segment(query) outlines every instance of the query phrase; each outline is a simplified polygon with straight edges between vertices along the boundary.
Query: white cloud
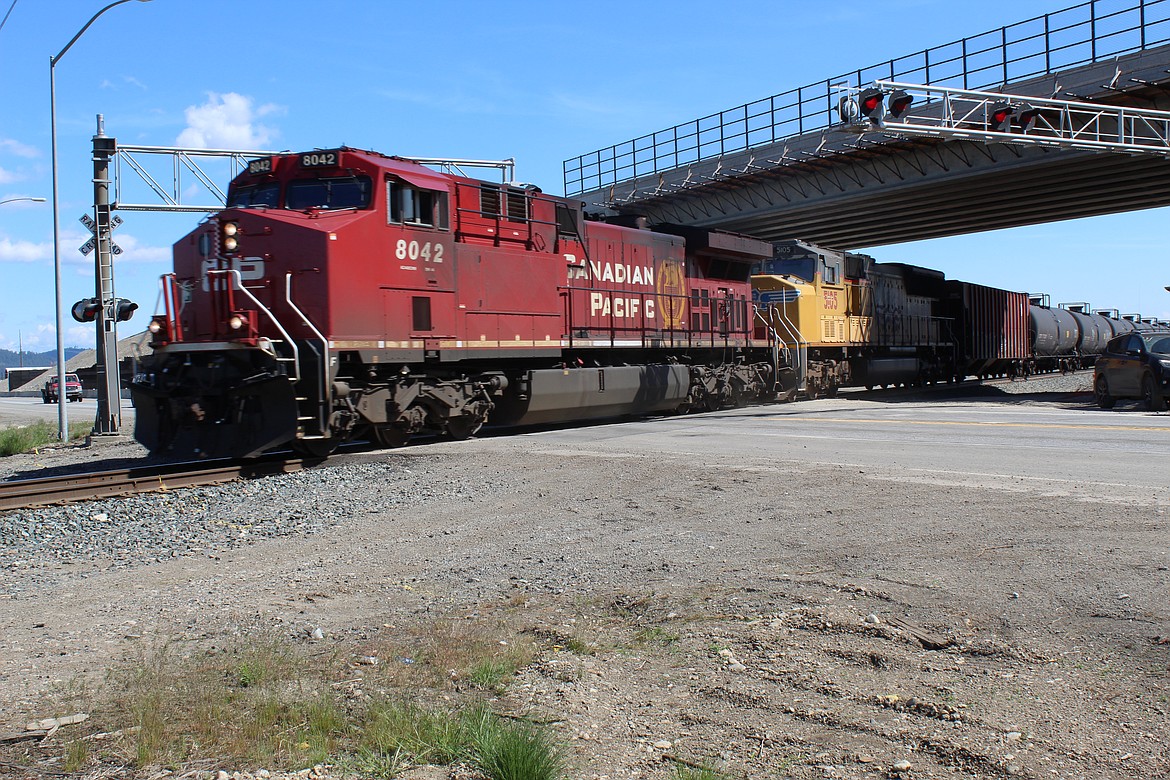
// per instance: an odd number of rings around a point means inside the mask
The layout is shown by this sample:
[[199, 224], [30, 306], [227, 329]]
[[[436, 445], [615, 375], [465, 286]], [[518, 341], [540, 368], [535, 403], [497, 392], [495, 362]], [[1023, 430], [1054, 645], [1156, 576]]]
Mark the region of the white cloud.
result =
[[21, 326], [19, 334], [6, 334], [4, 341], [4, 348], [15, 350], [21, 345], [25, 351], [36, 352], [41, 352], [55, 347], [56, 340], [55, 335], [56, 331], [54, 323], [39, 323], [30, 328]]
[[7, 152], [19, 157], [28, 158], [35, 158], [41, 154], [37, 148], [24, 144], [13, 139], [4, 138], [0, 138], [0, 150]]
[[0, 167], [0, 184], [9, 184], [20, 180], [20, 176], [17, 174]]
[[252, 98], [236, 93], [213, 93], [208, 93], [208, 101], [199, 106], [191, 106], [184, 110], [188, 126], [179, 135], [176, 142], [178, 146], [196, 148], [259, 149], [268, 145], [271, 140], [278, 136], [278, 131], [257, 121], [263, 117], [280, 114], [284, 110], [274, 104], [266, 104], [256, 107]]
[[52, 242], [34, 242], [22, 240], [15, 240], [5, 235], [0, 235], [0, 262], [37, 262], [51, 259], [53, 255]]
[[136, 262], [169, 262], [172, 256], [172, 248], [168, 246], [152, 246], [143, 243], [132, 234], [115, 233], [114, 238], [115, 243], [123, 249], [123, 253], [115, 258], [115, 263]]

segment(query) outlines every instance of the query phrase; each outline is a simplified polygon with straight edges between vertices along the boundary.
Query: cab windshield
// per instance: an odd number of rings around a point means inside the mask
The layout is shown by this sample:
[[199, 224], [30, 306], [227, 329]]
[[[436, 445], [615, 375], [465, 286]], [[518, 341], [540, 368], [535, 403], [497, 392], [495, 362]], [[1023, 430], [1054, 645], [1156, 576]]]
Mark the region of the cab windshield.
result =
[[251, 207], [265, 207], [274, 208], [278, 206], [280, 189], [279, 182], [273, 181], [249, 186], [237, 187], [230, 191], [227, 206], [232, 207], [242, 208]]
[[363, 209], [369, 207], [371, 195], [371, 181], [368, 177], [346, 176], [340, 177], [295, 180], [289, 183], [285, 197], [285, 208], [294, 210], [317, 209], [327, 210], [348, 209]]

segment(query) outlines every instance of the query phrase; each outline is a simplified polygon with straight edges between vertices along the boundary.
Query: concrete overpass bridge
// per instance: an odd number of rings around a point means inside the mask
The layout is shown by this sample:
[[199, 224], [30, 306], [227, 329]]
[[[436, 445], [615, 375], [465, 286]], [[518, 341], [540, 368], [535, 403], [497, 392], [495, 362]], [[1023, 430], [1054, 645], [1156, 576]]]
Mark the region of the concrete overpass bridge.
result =
[[[1170, 205], [1170, 122], [1154, 129], [1151, 143], [1114, 146], [1117, 151], [1058, 137], [1057, 103], [1101, 108], [1106, 135], [1121, 128], [1118, 113], [1136, 109], [1170, 110], [1170, 0], [1091, 0], [1071, 7], [789, 91], [567, 160], [564, 165], [566, 194], [586, 201], [588, 211], [644, 215], [652, 221], [725, 228], [770, 240], [795, 237], [842, 250]], [[905, 82], [937, 88], [914, 111], [926, 126], [950, 109], [952, 97], [943, 90], [983, 90], [1020, 97], [1016, 109], [1028, 98], [1051, 99], [1046, 126], [1030, 133], [1052, 143], [1026, 144], [1018, 127], [1004, 132], [921, 133], [910, 119], [881, 124], [842, 120], [838, 108], [873, 82]], [[996, 101], [988, 97], [975, 124], [984, 131]]]

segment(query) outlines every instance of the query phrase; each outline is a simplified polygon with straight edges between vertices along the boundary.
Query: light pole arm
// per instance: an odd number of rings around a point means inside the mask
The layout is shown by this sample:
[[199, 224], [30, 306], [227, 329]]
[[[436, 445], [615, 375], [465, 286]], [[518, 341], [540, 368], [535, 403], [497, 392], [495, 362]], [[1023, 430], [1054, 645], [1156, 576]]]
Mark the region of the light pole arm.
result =
[[130, 0], [116, 0], [116, 1], [104, 7], [95, 13], [89, 20], [73, 37], [58, 54], [50, 59], [50, 68], [53, 68], [56, 64], [72, 46], [88, 29], [99, 17], [107, 11]]

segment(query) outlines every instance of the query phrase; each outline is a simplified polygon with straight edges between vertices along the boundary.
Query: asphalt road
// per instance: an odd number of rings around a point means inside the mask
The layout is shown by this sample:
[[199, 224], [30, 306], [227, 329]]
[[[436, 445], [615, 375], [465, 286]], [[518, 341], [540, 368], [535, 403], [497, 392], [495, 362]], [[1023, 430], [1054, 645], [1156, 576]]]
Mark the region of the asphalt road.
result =
[[[56, 422], [58, 418], [57, 404], [45, 404], [39, 397], [0, 397], [0, 428], [29, 423], [41, 420]], [[97, 412], [97, 399], [86, 398], [79, 402], [67, 402], [67, 416], [70, 423], [94, 419]], [[129, 399], [123, 399], [121, 403], [122, 411], [122, 426], [132, 429], [134, 421], [134, 410]]]
[[567, 446], [604, 457], [617, 453], [688, 453], [700, 458], [709, 454], [714, 464], [739, 454], [793, 462], [793, 484], [800, 483], [799, 463], [817, 463], [896, 473], [897, 478], [919, 482], [1040, 491], [1057, 496], [1070, 495], [1133, 499], [1144, 494], [1170, 503], [1170, 413], [1149, 413], [1134, 406], [1104, 412], [1086, 403], [1045, 403], [1010, 401], [921, 401], [893, 403], [844, 399], [832, 399], [607, 425], [526, 434], [553, 446]]

